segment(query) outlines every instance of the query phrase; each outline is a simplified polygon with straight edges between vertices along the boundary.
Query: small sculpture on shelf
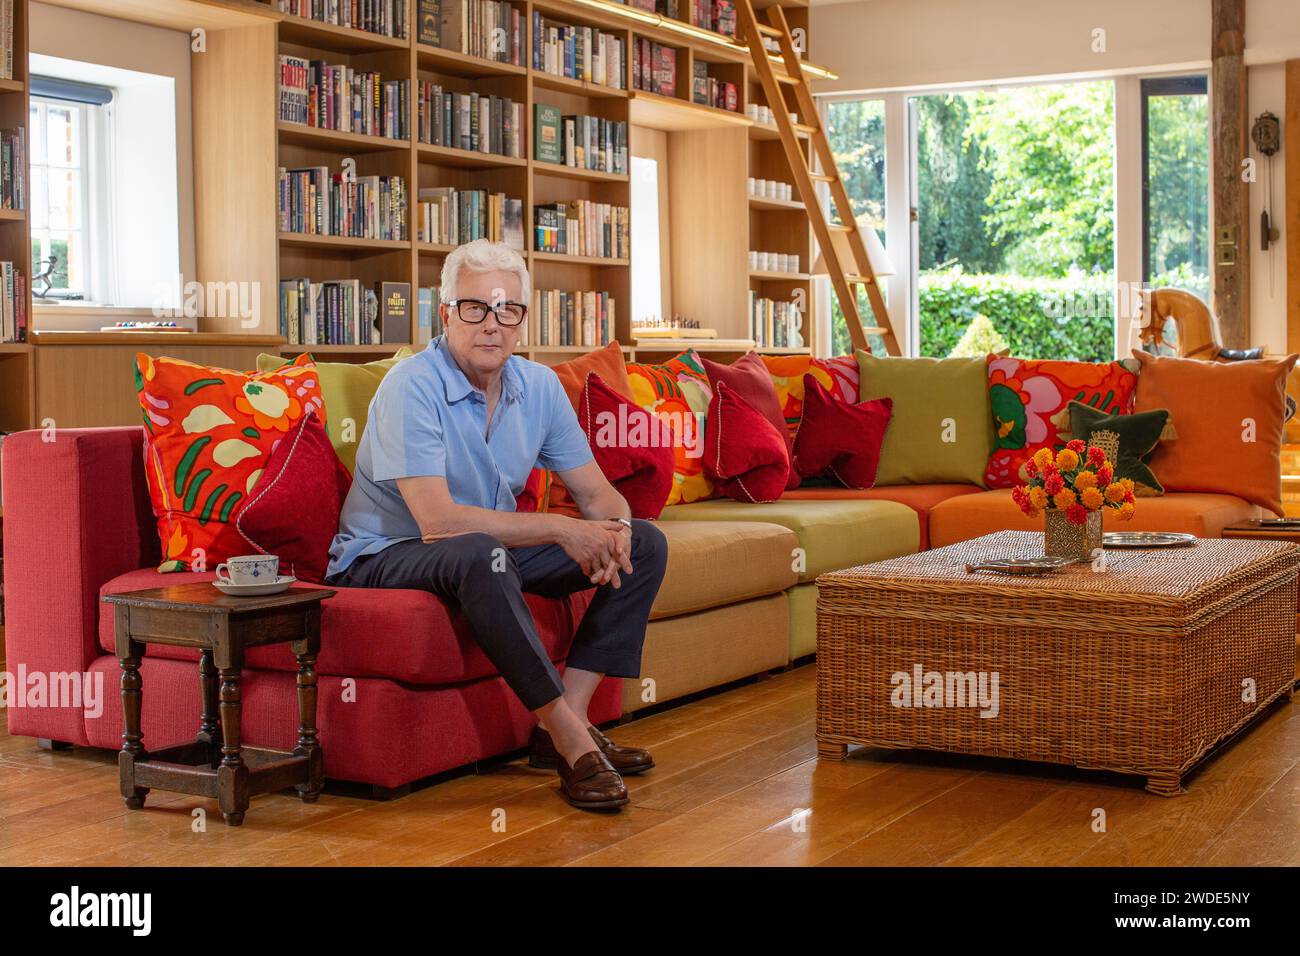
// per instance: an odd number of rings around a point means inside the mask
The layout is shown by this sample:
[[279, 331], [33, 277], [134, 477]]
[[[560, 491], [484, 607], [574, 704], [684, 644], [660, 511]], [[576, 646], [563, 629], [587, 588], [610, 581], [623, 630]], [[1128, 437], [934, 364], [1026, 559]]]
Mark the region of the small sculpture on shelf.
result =
[[[52, 253], [48, 259], [40, 260], [41, 271], [33, 277], [33, 293], [35, 297], [44, 299], [53, 287], [53, 276], [59, 262], [59, 257]], [[42, 289], [37, 289], [36, 284], [43, 281], [46, 286]]]

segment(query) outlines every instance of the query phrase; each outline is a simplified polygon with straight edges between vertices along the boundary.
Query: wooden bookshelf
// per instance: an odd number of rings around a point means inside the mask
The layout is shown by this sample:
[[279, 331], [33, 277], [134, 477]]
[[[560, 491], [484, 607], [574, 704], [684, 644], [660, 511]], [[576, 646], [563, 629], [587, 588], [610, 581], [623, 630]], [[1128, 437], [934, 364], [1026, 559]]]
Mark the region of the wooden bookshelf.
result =
[[[35, 361], [32, 347], [26, 343], [0, 343], [0, 431], [11, 431], [31, 427], [35, 422], [34, 394], [35, 380]], [[28, 82], [28, 13], [25, 0], [14, 2], [13, 45], [13, 78], [0, 80], [0, 129], [27, 129], [29, 121]], [[28, 211], [24, 209], [0, 209], [0, 260], [12, 262], [26, 281], [26, 313], [29, 326], [32, 320], [31, 264], [32, 260]], [[30, 203], [30, 171], [23, 171]], [[30, 155], [31, 143], [28, 129], [27, 150]]]
[[[49, 0], [51, 4], [186, 32], [201, 26], [207, 31], [205, 52], [192, 54], [192, 117], [195, 195], [196, 275], [198, 282], [249, 282], [258, 289], [259, 320], [247, 329], [239, 317], [204, 316], [186, 354], [196, 360], [233, 361], [279, 335], [279, 283], [282, 278], [357, 279], [365, 286], [387, 280], [411, 284], [413, 321], [419, 287], [436, 286], [449, 245], [416, 240], [418, 190], [436, 185], [486, 189], [523, 200], [524, 254], [534, 289], [607, 290], [616, 303], [617, 335], [628, 355], [661, 356], [669, 349], [662, 341], [632, 348], [631, 258], [605, 259], [533, 251], [533, 209], [539, 204], [583, 199], [631, 208], [631, 176], [552, 165], [533, 159], [533, 107], [540, 103], [630, 124], [630, 140], [652, 143], [667, 183], [661, 221], [667, 312], [684, 314], [716, 329], [727, 349], [693, 341], [693, 346], [728, 355], [749, 338], [747, 297], [751, 289], [771, 297], [805, 295], [805, 350], [811, 349], [811, 232], [799, 203], [749, 198], [745, 176], [791, 181], [774, 128], [757, 126], [745, 114], [745, 105], [762, 99], [745, 42], [607, 0], [510, 0], [522, 16], [522, 62], [514, 64], [439, 48], [419, 40], [418, 0], [411, 0], [407, 37], [387, 37], [282, 14], [273, 0]], [[338, 171], [344, 159], [354, 159], [358, 175], [402, 175], [411, 206], [406, 240], [391, 240], [291, 234], [279, 230], [277, 167], [322, 166]], [[407, 138], [399, 139], [318, 129], [280, 120], [278, 58], [282, 53], [343, 64], [409, 82]], [[419, 143], [416, 119], [416, 83], [423, 79], [463, 92], [493, 93], [524, 105], [523, 156], [511, 157]], [[624, 40], [627, 66], [621, 89], [550, 74], [533, 67], [531, 19], [535, 11], [554, 21], [600, 29]], [[36, 389], [42, 345], [0, 347], [0, 430], [32, 426], [52, 392]], [[633, 43], [638, 36], [677, 49], [676, 89], [671, 97], [637, 90], [632, 73]], [[27, 0], [15, 2], [15, 77], [0, 81], [0, 127], [27, 125]], [[696, 62], [738, 87], [737, 111], [694, 103], [691, 82]], [[30, 267], [30, 232], [26, 211], [0, 210], [0, 256]], [[293, 346], [282, 342], [267, 349], [290, 355], [309, 350], [342, 361], [367, 361], [399, 345]], [[792, 275], [750, 274], [748, 250], [798, 252], [803, 272]], [[111, 333], [75, 350], [110, 350], [113, 362], [143, 342], [127, 333]], [[563, 361], [585, 347], [537, 346], [535, 333], [522, 353], [541, 362]], [[780, 0], [792, 27], [809, 30], [808, 0]], [[61, 366], [50, 365], [43, 378], [49, 384]], [[810, 63], [812, 75], [832, 75]]]

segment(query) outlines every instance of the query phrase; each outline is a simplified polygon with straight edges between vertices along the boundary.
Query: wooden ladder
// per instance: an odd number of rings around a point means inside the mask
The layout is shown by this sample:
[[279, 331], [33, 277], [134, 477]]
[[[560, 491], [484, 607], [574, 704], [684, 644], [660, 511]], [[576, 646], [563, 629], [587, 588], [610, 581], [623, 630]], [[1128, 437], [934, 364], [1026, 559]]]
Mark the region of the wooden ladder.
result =
[[[805, 206], [832, 283], [843, 312], [854, 348], [870, 351], [867, 334], [877, 334], [883, 341], [888, 355], [900, 355], [900, 349], [846, 191], [839, 173], [786, 19], [779, 5], [768, 7], [769, 24], [759, 23], [751, 0], [736, 0], [737, 18], [743, 30], [760, 83], [775, 119], [781, 142], [799, 194]], [[809, 135], [821, 173], [810, 169], [799, 144], [799, 132], [792, 121], [782, 86], [792, 86], [803, 131]], [[854, 286], [864, 284], [877, 325], [865, 327], [859, 312]], [[763, 42], [764, 35], [778, 40], [786, 76], [777, 76]], [[816, 188], [815, 182], [827, 183], [840, 223], [830, 223]], [[842, 233], [848, 244], [838, 246], [832, 233]]]

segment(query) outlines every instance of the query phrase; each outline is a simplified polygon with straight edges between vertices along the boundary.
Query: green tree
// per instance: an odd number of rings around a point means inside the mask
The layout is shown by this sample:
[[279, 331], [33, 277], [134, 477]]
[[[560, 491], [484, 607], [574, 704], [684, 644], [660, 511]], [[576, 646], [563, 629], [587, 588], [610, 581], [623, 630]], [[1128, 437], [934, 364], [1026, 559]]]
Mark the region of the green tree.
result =
[[967, 131], [971, 120], [971, 104], [977, 94], [937, 94], [914, 98], [917, 122], [918, 228], [919, 235], [918, 266], [921, 272], [959, 262], [968, 272], [993, 273], [1003, 268], [1003, 252], [984, 223], [993, 179], [987, 170], [984, 145]]
[[1018, 275], [1064, 276], [1075, 270], [1093, 274], [1113, 269], [1114, 239], [1113, 86], [1109, 81], [1025, 87], [975, 94], [967, 135], [983, 146], [982, 165], [992, 178], [985, 223], [995, 241], [1006, 244], [1006, 265]]
[[1209, 149], [1208, 97], [1202, 94], [1153, 96], [1148, 100], [1149, 259], [1152, 273], [1165, 273], [1187, 265], [1196, 276], [1208, 276]]

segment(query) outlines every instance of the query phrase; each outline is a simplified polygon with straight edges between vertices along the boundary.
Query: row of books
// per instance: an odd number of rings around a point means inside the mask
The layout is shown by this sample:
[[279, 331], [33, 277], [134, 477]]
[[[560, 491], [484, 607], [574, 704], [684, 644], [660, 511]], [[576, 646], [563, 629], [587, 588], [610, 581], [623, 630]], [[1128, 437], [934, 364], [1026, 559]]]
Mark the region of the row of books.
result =
[[750, 333], [758, 348], [783, 348], [793, 346], [802, 327], [802, 311], [792, 302], [775, 300], [759, 297], [752, 289], [748, 294]]
[[740, 111], [739, 94], [736, 84], [708, 75], [707, 63], [703, 61], [695, 61], [693, 65], [693, 86], [692, 95], [695, 103], [733, 111]]
[[584, 115], [562, 115], [559, 107], [538, 103], [534, 107], [534, 160], [624, 175], [628, 172], [628, 123]]
[[734, 0], [614, 0], [619, 3], [681, 21], [730, 36], [736, 36], [736, 12]]
[[288, 232], [356, 238], [403, 240], [407, 239], [408, 201], [405, 178], [398, 176], [362, 176], [347, 178], [322, 166], [293, 169], [279, 168], [279, 225], [281, 231]]
[[453, 51], [520, 66], [524, 66], [523, 31], [524, 25], [521, 11], [504, 0], [419, 0], [418, 42]]
[[277, 7], [280, 12], [321, 22], [400, 39], [406, 39], [409, 11], [408, 0], [277, 0]]
[[280, 120], [331, 130], [402, 139], [407, 138], [406, 119], [409, 109], [407, 80], [383, 81], [379, 73], [354, 70], [347, 65], [332, 65], [320, 60], [308, 60], [298, 56], [280, 55]]
[[421, 80], [417, 92], [417, 134], [420, 142], [435, 145], [520, 158], [524, 156], [523, 136], [524, 104], [510, 99], [488, 94], [466, 93], [445, 90], [438, 84]]
[[676, 95], [677, 50], [641, 37], [635, 37], [633, 53], [633, 81], [636, 89], [670, 97]]
[[618, 89], [626, 89], [626, 44], [622, 38], [587, 26], [575, 26], [551, 20], [534, 10], [532, 36], [533, 68], [551, 74]]
[[379, 342], [379, 333], [373, 324], [378, 311], [378, 297], [374, 290], [362, 287], [359, 279], [314, 282], [308, 278], [289, 278], [280, 280], [279, 331], [291, 345], [350, 344], [370, 344]]
[[0, 130], [0, 208], [21, 210], [27, 207], [27, 189], [26, 184], [27, 172], [26, 129], [21, 127], [10, 129]]
[[484, 189], [459, 190], [453, 187], [434, 187], [419, 190], [417, 210], [417, 239], [422, 242], [445, 244], [462, 244], [481, 238], [502, 242], [521, 253], [524, 249], [523, 216], [523, 200], [509, 197], [502, 193], [491, 193]]
[[15, 0], [0, 0], [0, 78], [7, 79], [13, 79], [14, 55], [14, 14]]
[[0, 262], [0, 326], [0, 342], [27, 342], [28, 322], [28, 304], [27, 279], [11, 261]]
[[597, 347], [609, 344], [615, 337], [615, 303], [611, 293], [604, 291], [565, 291], [553, 290], [534, 290], [528, 333], [530, 343], [539, 346], [568, 346]]
[[579, 199], [566, 202], [539, 204], [534, 207], [534, 249], [538, 251], [590, 257], [624, 259], [629, 256], [630, 221], [627, 207]]
[[417, 346], [426, 345], [434, 338], [444, 333], [445, 329], [439, 310], [440, 298], [440, 287], [419, 287], [417, 295], [417, 311], [413, 342]]

